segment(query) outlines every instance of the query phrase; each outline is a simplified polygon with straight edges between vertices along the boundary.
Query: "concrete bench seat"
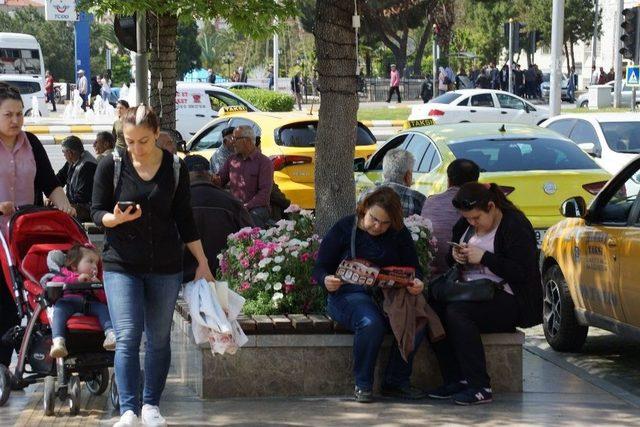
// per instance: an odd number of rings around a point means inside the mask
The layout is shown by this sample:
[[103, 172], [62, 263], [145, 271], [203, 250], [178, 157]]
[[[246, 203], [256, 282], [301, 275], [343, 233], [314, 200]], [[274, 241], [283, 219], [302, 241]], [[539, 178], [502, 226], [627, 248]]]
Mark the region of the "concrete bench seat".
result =
[[[234, 355], [212, 355], [208, 342], [198, 347], [194, 342], [185, 302], [181, 301], [176, 308], [172, 338], [173, 353], [179, 355], [171, 361], [177, 366], [182, 378], [200, 397], [213, 399], [235, 397], [312, 396], [347, 395], [353, 393], [352, 355], [353, 335], [324, 316], [309, 316], [306, 322], [299, 314], [297, 320], [283, 316], [255, 316], [241, 319], [241, 324], [250, 341]], [[525, 334], [519, 331], [515, 333], [499, 334], [487, 334], [482, 336], [493, 390], [497, 392], [521, 392], [523, 375], [522, 362], [522, 349]], [[416, 355], [411, 383], [419, 387], [428, 388], [440, 385], [441, 379], [436, 358], [428, 344], [423, 344]], [[392, 338], [389, 334], [380, 352], [377, 365], [375, 391], [379, 389], [379, 378], [388, 358]], [[314, 329], [314, 319], [319, 329]]]

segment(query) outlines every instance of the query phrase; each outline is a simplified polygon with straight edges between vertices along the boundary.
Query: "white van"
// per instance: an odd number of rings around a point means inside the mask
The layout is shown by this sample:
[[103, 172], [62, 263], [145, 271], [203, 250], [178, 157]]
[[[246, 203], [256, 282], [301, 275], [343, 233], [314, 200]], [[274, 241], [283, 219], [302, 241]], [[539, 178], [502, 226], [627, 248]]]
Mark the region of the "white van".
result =
[[[217, 118], [220, 108], [228, 106], [241, 106], [245, 107], [247, 111], [259, 111], [255, 106], [232, 92], [226, 89], [207, 83], [191, 83], [178, 81], [176, 86], [176, 129], [182, 136], [186, 142], [203, 127], [213, 119]], [[132, 84], [127, 96], [127, 100], [131, 106], [135, 105], [136, 94], [135, 85]]]
[[35, 79], [31, 76], [25, 75], [12, 75], [0, 74], [0, 82], [8, 84], [16, 88], [20, 92], [24, 106], [24, 113], [25, 117], [30, 116], [33, 109], [34, 96], [37, 103], [39, 113], [38, 116], [49, 116], [49, 111], [46, 104], [46, 100], [43, 83], [39, 79]]

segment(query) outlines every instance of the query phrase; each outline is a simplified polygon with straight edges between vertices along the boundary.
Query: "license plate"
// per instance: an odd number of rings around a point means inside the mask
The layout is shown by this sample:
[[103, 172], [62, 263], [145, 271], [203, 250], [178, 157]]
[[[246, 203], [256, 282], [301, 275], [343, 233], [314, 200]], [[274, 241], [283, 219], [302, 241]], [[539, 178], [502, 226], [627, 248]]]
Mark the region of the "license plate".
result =
[[409, 122], [409, 126], [411, 127], [415, 127], [428, 126], [435, 125], [435, 121], [433, 119], [429, 118], [428, 119], [414, 120], [410, 120]]
[[540, 247], [543, 239], [545, 235], [546, 231], [547, 230], [537, 229], [536, 228], [535, 233], [538, 247]]

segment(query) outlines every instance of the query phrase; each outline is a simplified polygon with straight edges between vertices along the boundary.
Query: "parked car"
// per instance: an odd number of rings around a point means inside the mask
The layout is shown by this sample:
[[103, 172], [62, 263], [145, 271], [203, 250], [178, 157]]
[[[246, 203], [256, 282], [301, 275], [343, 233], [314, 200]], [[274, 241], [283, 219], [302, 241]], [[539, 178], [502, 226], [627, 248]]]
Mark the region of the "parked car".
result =
[[0, 82], [8, 84], [16, 88], [20, 93], [24, 106], [24, 116], [30, 116], [34, 107], [33, 103], [35, 99], [40, 116], [49, 116], [49, 111], [45, 101], [46, 101], [43, 83], [40, 79], [31, 75], [0, 74]]
[[215, 83], [215, 85], [229, 90], [236, 89], [257, 89], [261, 88], [253, 84], [242, 82], [221, 82], [219, 83]]
[[[628, 86], [623, 82], [621, 93], [621, 105], [625, 107], [631, 107], [632, 93], [632, 88]], [[576, 105], [581, 108], [588, 108], [588, 91], [577, 98]], [[636, 105], [640, 105], [640, 89], [636, 93]], [[614, 81], [610, 81], [605, 85], [610, 86], [612, 94], [614, 90]], [[612, 97], [612, 102], [611, 106], [613, 106], [613, 94]]]
[[382, 180], [382, 160], [387, 151], [393, 148], [402, 148], [411, 152], [416, 160], [413, 172], [413, 188], [426, 195], [439, 193], [447, 189], [446, 167], [456, 158], [465, 158], [475, 161], [481, 168], [480, 182], [496, 182], [504, 192], [527, 216], [534, 226], [539, 243], [546, 229], [560, 220], [559, 209], [561, 203], [569, 197], [578, 194], [589, 201], [606, 183], [611, 175], [602, 169], [585, 153], [569, 140], [555, 132], [535, 126], [518, 124], [464, 123], [413, 128], [402, 132], [387, 142], [373, 154], [362, 170], [356, 173], [356, 189], [358, 193]]
[[566, 218], [549, 229], [542, 243], [540, 268], [542, 273], [544, 291], [543, 326], [546, 339], [551, 347], [559, 351], [579, 351], [585, 341], [590, 325], [629, 337], [640, 338], [640, 294], [639, 269], [640, 243], [639, 233], [640, 215], [638, 193], [640, 189], [640, 159], [635, 159], [616, 175], [602, 190], [588, 207], [586, 201], [578, 195], [565, 201], [562, 205], [562, 213]]
[[519, 123], [536, 125], [546, 120], [549, 116], [548, 110], [541, 107], [535, 107], [526, 100], [504, 91], [484, 89], [463, 89], [448, 92], [435, 98], [424, 104], [414, 105], [405, 128], [420, 125], [445, 124], [471, 122]]
[[[222, 145], [222, 130], [229, 126], [250, 125], [261, 139], [261, 151], [271, 159], [274, 166], [274, 180], [291, 201], [303, 208], [310, 209], [315, 208], [314, 174], [315, 162], [315, 147], [318, 122], [318, 116], [300, 112], [290, 112], [282, 113], [237, 111], [228, 113], [224, 110], [220, 118], [212, 121], [202, 128], [187, 144], [186, 154], [198, 154], [210, 159], [215, 150]], [[354, 157], [362, 163], [376, 150], [376, 139], [369, 129], [359, 122]]]
[[[540, 86], [541, 92], [543, 99], [549, 101], [550, 91], [550, 73], [543, 73], [543, 81]], [[569, 80], [567, 76], [563, 74], [562, 76], [561, 91], [561, 100], [569, 100], [568, 91], [568, 86]]]
[[541, 126], [558, 132], [572, 140], [584, 151], [592, 156], [600, 166], [612, 174], [616, 174], [629, 162], [640, 154], [640, 117], [633, 113], [590, 113], [586, 114], [565, 114], [554, 117], [544, 122]]

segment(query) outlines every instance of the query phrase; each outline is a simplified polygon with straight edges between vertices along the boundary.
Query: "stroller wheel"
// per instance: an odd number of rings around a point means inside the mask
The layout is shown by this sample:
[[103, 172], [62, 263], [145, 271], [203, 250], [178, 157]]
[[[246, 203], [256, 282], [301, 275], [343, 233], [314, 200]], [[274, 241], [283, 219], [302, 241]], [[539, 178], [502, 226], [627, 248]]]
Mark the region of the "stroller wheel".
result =
[[92, 395], [97, 396], [102, 395], [107, 389], [109, 385], [109, 369], [106, 367], [99, 371], [95, 372], [92, 380], [86, 381], [87, 388]]
[[115, 379], [115, 374], [114, 372], [111, 376], [111, 381], [110, 379], [111, 384], [110, 391], [110, 399], [113, 407], [116, 411], [119, 410], [120, 405], [119, 404], [119, 394], [117, 389], [117, 385]]
[[45, 416], [54, 416], [54, 410], [56, 394], [55, 387], [55, 377], [51, 376], [47, 376], [44, 380], [44, 397], [43, 399]]
[[81, 393], [80, 381], [79, 377], [74, 375], [70, 377], [68, 387], [68, 400], [70, 412], [71, 415], [74, 416], [79, 414]]
[[0, 406], [3, 406], [9, 398], [11, 391], [11, 377], [8, 368], [2, 364], [0, 364]]

